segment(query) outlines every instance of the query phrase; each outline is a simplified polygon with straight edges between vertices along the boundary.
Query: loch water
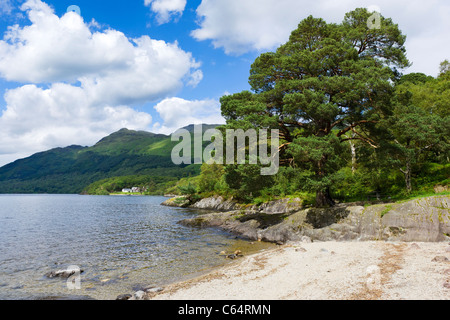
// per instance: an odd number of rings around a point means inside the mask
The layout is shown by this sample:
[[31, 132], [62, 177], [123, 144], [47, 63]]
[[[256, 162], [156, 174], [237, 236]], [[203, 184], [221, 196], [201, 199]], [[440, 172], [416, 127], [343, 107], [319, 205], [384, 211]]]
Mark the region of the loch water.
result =
[[[267, 247], [264, 243], [252, 243], [216, 229], [200, 229], [180, 225], [178, 221], [203, 213], [197, 210], [160, 206], [165, 197], [139, 196], [93, 196], [71, 195], [0, 195], [0, 299], [96, 299], [111, 300], [122, 294], [131, 293], [145, 287], [159, 286], [189, 278], [228, 262], [219, 252], [240, 249], [247, 253], [259, 251]], [[49, 272], [64, 269], [70, 266], [78, 266], [82, 271], [79, 286], [67, 285], [67, 279], [55, 278], [51, 279], [45, 276]]]

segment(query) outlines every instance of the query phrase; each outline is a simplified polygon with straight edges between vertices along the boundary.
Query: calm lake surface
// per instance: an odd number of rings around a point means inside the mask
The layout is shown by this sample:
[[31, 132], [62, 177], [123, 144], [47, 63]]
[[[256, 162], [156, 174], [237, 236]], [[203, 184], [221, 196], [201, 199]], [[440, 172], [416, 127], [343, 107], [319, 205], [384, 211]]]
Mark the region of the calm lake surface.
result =
[[[134, 196], [31, 195], [30, 195], [0, 195], [0, 299], [32, 299], [89, 297], [96, 299], [114, 299], [121, 294], [131, 293], [143, 287], [158, 286], [187, 278], [228, 262], [219, 252], [240, 249], [245, 253], [255, 252], [267, 248], [269, 244], [259, 243], [251, 244], [246, 241], [237, 239], [232, 235], [213, 229], [199, 229], [181, 226], [177, 222], [201, 213], [200, 211], [167, 207], [159, 205], [167, 198], [162, 197]], [[49, 272], [67, 268], [73, 265], [78, 266], [84, 271], [81, 275], [81, 289], [69, 289], [65, 279], [50, 279], [44, 276]]]

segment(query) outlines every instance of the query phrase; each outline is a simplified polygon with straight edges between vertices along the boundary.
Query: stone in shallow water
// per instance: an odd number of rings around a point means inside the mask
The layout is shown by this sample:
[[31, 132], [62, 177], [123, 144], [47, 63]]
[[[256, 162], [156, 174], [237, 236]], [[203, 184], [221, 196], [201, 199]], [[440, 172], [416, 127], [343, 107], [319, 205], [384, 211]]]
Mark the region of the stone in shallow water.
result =
[[46, 273], [45, 276], [49, 278], [65, 278], [65, 279], [70, 277], [78, 272], [83, 273], [84, 271], [85, 270], [78, 269], [74, 269], [68, 268], [70, 269], [65, 269], [53, 271]]

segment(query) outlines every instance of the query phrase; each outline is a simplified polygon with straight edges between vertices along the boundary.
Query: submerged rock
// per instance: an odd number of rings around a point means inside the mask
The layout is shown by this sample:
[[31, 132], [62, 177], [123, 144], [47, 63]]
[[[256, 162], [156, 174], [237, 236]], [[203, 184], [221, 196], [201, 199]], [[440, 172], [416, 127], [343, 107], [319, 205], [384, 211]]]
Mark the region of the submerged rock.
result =
[[70, 277], [78, 272], [82, 273], [85, 271], [77, 268], [67, 268], [69, 269], [65, 269], [54, 271], [49, 272], [45, 274], [46, 277], [51, 278], [62, 278], [66, 279]]

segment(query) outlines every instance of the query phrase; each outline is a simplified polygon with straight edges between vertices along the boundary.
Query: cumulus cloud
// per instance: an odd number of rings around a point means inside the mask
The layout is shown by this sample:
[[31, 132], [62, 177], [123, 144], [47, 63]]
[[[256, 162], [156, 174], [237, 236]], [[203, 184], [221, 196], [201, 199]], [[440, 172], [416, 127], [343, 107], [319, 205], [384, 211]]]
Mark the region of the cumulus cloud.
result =
[[252, 51], [264, 51], [273, 50], [288, 40], [291, 31], [295, 29], [300, 21], [310, 15], [323, 18], [329, 22], [340, 22], [346, 13], [358, 7], [375, 7], [379, 8], [383, 16], [392, 18], [394, 22], [399, 24], [400, 29], [408, 36], [406, 45], [409, 58], [415, 65], [407, 72], [423, 72], [436, 76], [440, 62], [447, 57], [450, 50], [450, 43], [448, 35], [450, 28], [450, 3], [445, 0], [432, 0], [424, 2], [420, 0], [400, 0], [396, 1], [386, 0], [319, 0], [315, 1], [299, 0], [203, 0], [197, 10], [197, 14], [199, 21], [199, 27], [190, 34], [199, 41], [210, 40], [216, 48], [221, 48], [228, 54], [238, 55]]
[[153, 120], [149, 114], [142, 112], [138, 112], [127, 106], [119, 106], [103, 105], [93, 107], [88, 94], [81, 88], [62, 83], [58, 83], [45, 90], [34, 85], [27, 85], [7, 91], [5, 98], [7, 105], [0, 118], [0, 165], [6, 164], [7, 162], [58, 146], [62, 147], [74, 144], [85, 145], [91, 145], [112, 132], [125, 127], [130, 129], [143, 130], [147, 129]]
[[53, 9], [40, 0], [27, 0], [20, 9], [27, 13], [31, 24], [22, 27], [18, 25], [9, 27], [0, 43], [0, 76], [6, 80], [22, 83], [20, 87], [8, 90], [4, 96], [6, 107], [0, 116], [0, 164], [50, 148], [72, 144], [91, 145], [106, 135], [121, 128], [149, 130], [153, 118], [147, 113], [134, 110], [131, 105], [160, 100], [175, 93], [185, 85], [196, 86], [203, 78], [199, 63], [194, 60], [191, 53], [183, 51], [176, 43], [168, 43], [145, 36], [129, 40], [122, 32], [113, 29], [92, 31], [92, 23], [85, 23], [80, 16], [72, 12], [59, 17], [55, 15]]
[[216, 48], [223, 48], [227, 54], [239, 54], [244, 53], [250, 50], [263, 50], [270, 49], [286, 40], [289, 32], [295, 28], [299, 21], [299, 17], [306, 14], [303, 1], [293, 0], [289, 1], [269, 0], [264, 1], [256, 0], [203, 0], [197, 10], [197, 14], [200, 19], [200, 28], [193, 31], [192, 36], [198, 40], [212, 40], [213, 44]]
[[181, 16], [186, 6], [187, 0], [145, 0], [145, 5], [150, 7], [153, 12], [156, 13], [156, 18], [158, 23], [161, 24], [168, 23], [173, 17], [177, 17]]
[[165, 99], [156, 105], [155, 109], [163, 120], [164, 121], [163, 125], [156, 123], [153, 129], [161, 133], [170, 134], [181, 128], [191, 124], [224, 124], [225, 120], [221, 115], [219, 101], [211, 99], [201, 100], [187, 100], [175, 97]]
[[29, 0], [22, 6], [22, 10], [26, 10], [32, 25], [23, 27], [17, 25], [10, 27], [4, 38], [0, 43], [0, 75], [7, 80], [28, 83], [42, 83], [63, 81], [72, 82], [80, 81], [82, 85], [96, 91], [104, 96], [105, 87], [110, 88], [110, 99], [127, 100], [125, 99], [153, 100], [164, 96], [179, 89], [185, 82], [195, 87], [202, 78], [200, 66], [193, 58], [191, 54], [180, 49], [177, 43], [171, 44], [145, 36], [129, 40], [122, 32], [110, 29], [103, 31], [92, 32], [80, 16], [72, 12], [66, 14], [59, 19], [48, 5], [38, 0]]

